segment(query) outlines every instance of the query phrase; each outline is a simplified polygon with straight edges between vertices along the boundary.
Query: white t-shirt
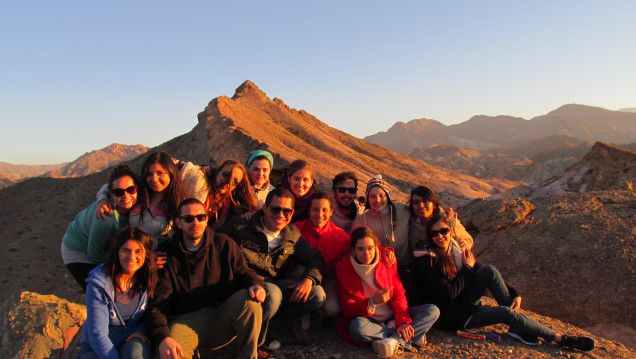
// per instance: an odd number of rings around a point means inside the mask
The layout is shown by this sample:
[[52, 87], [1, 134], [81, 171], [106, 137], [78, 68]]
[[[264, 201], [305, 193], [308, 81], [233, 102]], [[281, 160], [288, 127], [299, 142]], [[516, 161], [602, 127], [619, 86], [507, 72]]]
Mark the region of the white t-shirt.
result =
[[[268, 241], [268, 253], [269, 253], [273, 250], [278, 247], [282, 239], [282, 236], [280, 235], [280, 231], [276, 232], [271, 232], [263, 223], [263, 229]], [[261, 219], [261, 223], [262, 221], [262, 217]]]

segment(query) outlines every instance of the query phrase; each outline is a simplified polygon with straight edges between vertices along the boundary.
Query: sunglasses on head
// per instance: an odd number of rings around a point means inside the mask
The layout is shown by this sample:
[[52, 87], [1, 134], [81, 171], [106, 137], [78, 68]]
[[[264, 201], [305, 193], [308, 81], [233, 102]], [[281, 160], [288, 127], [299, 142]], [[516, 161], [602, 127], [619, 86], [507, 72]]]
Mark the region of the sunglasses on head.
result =
[[206, 221], [208, 217], [207, 214], [199, 214], [197, 215], [185, 215], [178, 217], [181, 219], [186, 223], [192, 223], [196, 217], [196, 219], [199, 223], [200, 222]]
[[357, 192], [357, 188], [355, 187], [336, 187], [336, 188], [339, 193], [344, 193], [349, 192], [350, 194], [354, 194]]
[[111, 194], [116, 197], [121, 197], [126, 193], [130, 194], [128, 195], [133, 195], [137, 193], [137, 187], [138, 186], [134, 185], [124, 189], [120, 188], [116, 188], [111, 190]]
[[431, 230], [431, 235], [432, 237], [436, 237], [439, 234], [443, 235], [443, 236], [448, 234], [449, 233], [451, 229], [448, 227], [444, 228], [440, 228], [439, 230]]
[[293, 212], [293, 209], [288, 208], [276, 207], [269, 207], [270, 212], [274, 215], [278, 215], [282, 212], [285, 217], [289, 217]]

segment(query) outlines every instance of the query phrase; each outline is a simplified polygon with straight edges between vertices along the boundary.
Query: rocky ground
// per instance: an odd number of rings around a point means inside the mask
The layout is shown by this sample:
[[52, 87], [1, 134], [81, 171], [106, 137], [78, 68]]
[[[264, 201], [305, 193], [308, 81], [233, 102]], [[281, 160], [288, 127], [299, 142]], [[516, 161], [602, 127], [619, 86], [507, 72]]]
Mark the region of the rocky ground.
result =
[[[0, 356], [4, 357], [37, 359], [44, 358], [75, 358], [76, 348], [81, 331], [73, 337], [86, 316], [83, 306], [71, 303], [53, 296], [44, 296], [24, 291], [20, 297], [15, 296], [6, 301], [0, 309], [3, 319], [0, 325]], [[636, 350], [628, 348], [622, 344], [593, 336], [597, 342], [595, 351], [589, 352], [581, 352], [565, 349], [548, 342], [538, 346], [527, 346], [505, 335], [506, 327], [502, 325], [486, 327], [483, 331], [501, 333], [502, 343], [480, 342], [460, 338], [451, 333], [433, 329], [427, 335], [429, 343], [417, 352], [406, 352], [396, 355], [395, 358], [541, 358], [636, 358]], [[377, 357], [370, 347], [360, 347], [351, 345], [339, 338], [332, 325], [321, 325], [319, 318], [315, 315], [312, 319], [311, 336], [311, 343], [304, 346], [295, 344], [289, 329], [283, 326], [272, 330], [272, 335], [283, 343], [280, 349], [272, 352], [274, 358], [283, 359], [314, 358], [329, 359], [360, 358], [373, 358]], [[524, 313], [531, 316], [559, 332], [565, 332], [577, 335], [592, 335], [582, 330], [557, 320], [524, 311]], [[235, 344], [231, 344], [215, 352], [203, 352], [202, 358], [213, 359], [230, 358], [234, 357]], [[492, 299], [486, 299], [486, 303], [493, 304]]]

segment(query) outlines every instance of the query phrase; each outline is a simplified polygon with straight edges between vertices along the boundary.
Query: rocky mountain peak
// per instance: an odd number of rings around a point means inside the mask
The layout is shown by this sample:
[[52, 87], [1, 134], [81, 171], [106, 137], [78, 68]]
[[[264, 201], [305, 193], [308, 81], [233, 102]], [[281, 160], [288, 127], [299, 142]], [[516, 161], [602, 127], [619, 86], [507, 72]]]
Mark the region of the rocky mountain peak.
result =
[[240, 86], [236, 88], [235, 92], [232, 98], [234, 100], [245, 97], [254, 97], [269, 100], [268, 96], [254, 83], [249, 80], [247, 80], [240, 85]]

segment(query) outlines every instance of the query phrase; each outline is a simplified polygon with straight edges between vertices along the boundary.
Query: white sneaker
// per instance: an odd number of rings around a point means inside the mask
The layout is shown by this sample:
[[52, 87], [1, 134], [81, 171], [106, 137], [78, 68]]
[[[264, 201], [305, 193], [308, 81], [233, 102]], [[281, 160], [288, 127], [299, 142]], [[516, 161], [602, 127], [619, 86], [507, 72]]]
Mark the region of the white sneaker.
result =
[[373, 350], [382, 358], [388, 358], [392, 357], [394, 353], [398, 352], [399, 345], [397, 340], [393, 338], [385, 338], [385, 339], [373, 341], [372, 346]]
[[427, 344], [427, 340], [426, 335], [422, 335], [419, 340], [413, 341], [412, 340], [411, 344], [421, 347], [425, 346]]

